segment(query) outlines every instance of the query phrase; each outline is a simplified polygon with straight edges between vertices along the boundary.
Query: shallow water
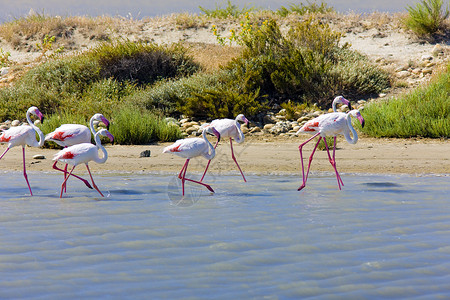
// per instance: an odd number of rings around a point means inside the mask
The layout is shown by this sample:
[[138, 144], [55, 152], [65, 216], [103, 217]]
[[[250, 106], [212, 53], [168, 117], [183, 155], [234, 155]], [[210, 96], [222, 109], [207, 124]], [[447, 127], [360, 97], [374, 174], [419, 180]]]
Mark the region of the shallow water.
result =
[[238, 175], [210, 175], [205, 179], [217, 192], [212, 195], [204, 189], [189, 184], [186, 198], [182, 200], [175, 176], [158, 174], [120, 175], [94, 175], [97, 184], [107, 197], [103, 199], [77, 181], [69, 181], [67, 193], [63, 199], [59, 199], [59, 186], [63, 177], [56, 174], [30, 173], [29, 177], [35, 196], [31, 198], [21, 173], [0, 173], [0, 299], [28, 298], [43, 299], [79, 298], [152, 299], [168, 298], [225, 299], [294, 299], [305, 298], [330, 299], [395, 298], [422, 299], [450, 297], [450, 177], [381, 176], [341, 174], [345, 184], [342, 191], [337, 190], [336, 179], [330, 175], [312, 174], [304, 191], [297, 192], [300, 179], [296, 176], [248, 176], [245, 184]]

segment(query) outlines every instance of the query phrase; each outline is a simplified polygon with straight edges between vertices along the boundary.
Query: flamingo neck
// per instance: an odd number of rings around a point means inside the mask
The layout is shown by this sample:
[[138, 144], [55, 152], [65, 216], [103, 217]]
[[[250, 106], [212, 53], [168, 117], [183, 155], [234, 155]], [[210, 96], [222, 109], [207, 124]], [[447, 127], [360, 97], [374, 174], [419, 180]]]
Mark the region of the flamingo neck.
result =
[[333, 112], [337, 112], [336, 103], [336, 101], [333, 101], [332, 104], [332, 108]]
[[352, 144], [356, 144], [358, 140], [358, 136], [356, 131], [353, 127], [352, 125], [351, 116], [350, 112], [349, 112], [346, 117], [349, 130], [351, 131], [353, 138], [350, 137], [350, 132], [346, 132], [344, 135], [348, 143]]
[[97, 148], [98, 149], [99, 149], [103, 152], [103, 156], [104, 157], [100, 158], [97, 153], [97, 155], [94, 160], [97, 163], [101, 163], [99, 164], [105, 163], [108, 157], [108, 154], [106, 150], [102, 144], [101, 143], [100, 137], [98, 133], [96, 133], [95, 136], [95, 140]]
[[206, 134], [206, 130], [203, 130], [202, 135], [203, 138], [206, 142], [208, 146], [209, 150], [207, 154], [204, 154], [204, 157], [208, 160], [210, 160], [214, 158], [215, 156], [215, 150], [213, 146], [209, 141], [207, 138]]
[[94, 116], [92, 116], [90, 120], [90, 129], [93, 135], [95, 136], [97, 132], [94, 127]]
[[236, 125], [235, 125], [239, 135], [237, 139], [234, 140], [238, 143], [242, 143], [244, 140], [244, 135], [241, 129], [241, 124], [237, 121], [236, 120]]
[[36, 143], [35, 147], [41, 147], [43, 146], [45, 141], [45, 137], [42, 131], [36, 126], [35, 126], [30, 117], [30, 113], [31, 112], [27, 111], [26, 116], [27, 121], [30, 126], [37, 132], [39, 137], [39, 141], [36, 141]]

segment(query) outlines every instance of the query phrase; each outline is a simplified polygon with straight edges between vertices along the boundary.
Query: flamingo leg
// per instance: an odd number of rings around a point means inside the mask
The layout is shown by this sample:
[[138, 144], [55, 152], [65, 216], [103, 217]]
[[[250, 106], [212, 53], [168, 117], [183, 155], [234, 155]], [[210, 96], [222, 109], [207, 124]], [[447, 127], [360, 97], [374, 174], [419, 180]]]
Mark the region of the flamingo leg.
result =
[[6, 149], [2, 154], [0, 157], [0, 159], [2, 159], [4, 155], [8, 152], [10, 148], [9, 147], [7, 148]]
[[[325, 138], [323, 138], [327, 152], [329, 159], [329, 160], [335, 171], [336, 176], [338, 184], [339, 191], [340, 189], [341, 191], [341, 187], [340, 176], [337, 170], [335, 162], [332, 158], [330, 154], [328, 146]], [[333, 154], [334, 156], [334, 153]]]
[[[334, 140], [333, 156], [334, 166], [336, 167], [335, 153], [336, 147], [336, 138], [337, 138], [335, 135]], [[342, 186], [344, 186], [344, 184], [339, 174], [338, 175], [339, 181], [340, 181]]]
[[29, 188], [29, 190], [32, 197], [33, 195], [28, 179], [28, 177], [26, 172], [25, 155], [25, 146], [22, 146], [23, 154], [23, 174]]
[[62, 198], [63, 192], [66, 185], [66, 183], [73, 171], [76, 166], [73, 166], [68, 175], [64, 180], [61, 186], [60, 198]]
[[302, 171], [302, 176], [303, 180], [302, 184], [298, 189], [298, 191], [302, 190], [305, 187], [311, 163], [315, 151], [321, 139], [321, 136], [319, 139], [309, 159], [308, 170], [305, 177], [304, 167], [302, 150], [303, 146], [319, 135], [321, 133], [318, 133], [316, 134], [306, 141], [304, 143], [300, 144], [299, 149], [301, 161]]
[[244, 182], [247, 182], [245, 177], [235, 157], [233, 148], [232, 143], [232, 139], [230, 136], [230, 144], [232, 156], [232, 158], [236, 164], [243, 178]]
[[[206, 167], [204, 172], [200, 180], [200, 182], [202, 182], [205, 176], [210, 164], [211, 160], [209, 160]], [[217, 141], [214, 147], [215, 150], [218, 145], [219, 141]]]
[[[59, 168], [56, 166], [58, 161], [55, 161], [55, 162], [52, 167], [53, 167], [53, 169], [63, 172], [64, 172], [64, 179], [65, 179], [68, 172], [67, 171], [67, 163], [64, 170]], [[88, 188], [93, 189], [90, 183], [86, 180], [74, 174], [72, 174], [72, 176], [83, 181]], [[66, 192], [66, 191], [67, 190], [63, 191]]]
[[[95, 183], [92, 175], [89, 168], [88, 164], [86, 164], [86, 167], [90, 176], [92, 183], [93, 187], [99, 192], [102, 197], [104, 197], [104, 196], [98, 188]], [[70, 174], [69, 175], [70, 177]]]
[[196, 183], [204, 186], [210, 191], [214, 193], [214, 191], [211, 187], [211, 186], [200, 181], [197, 181], [192, 179], [186, 178], [186, 174], [187, 168], [189, 161], [189, 159], [187, 159], [178, 177], [182, 180], [182, 194], [184, 197], [185, 193], [185, 181], [188, 181]]

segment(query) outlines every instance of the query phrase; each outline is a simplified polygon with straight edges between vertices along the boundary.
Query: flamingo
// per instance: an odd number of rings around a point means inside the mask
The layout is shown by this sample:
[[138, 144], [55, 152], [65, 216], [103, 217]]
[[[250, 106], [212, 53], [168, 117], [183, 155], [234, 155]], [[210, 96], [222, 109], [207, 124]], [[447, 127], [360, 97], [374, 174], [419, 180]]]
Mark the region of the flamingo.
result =
[[[302, 185], [297, 189], [300, 191], [305, 187], [310, 168], [311, 163], [315, 152], [321, 139], [323, 139], [325, 144], [329, 160], [335, 171], [339, 189], [341, 189], [341, 184], [344, 185], [342, 180], [337, 170], [335, 161], [336, 139], [336, 135], [343, 134], [348, 143], [353, 144], [357, 143], [358, 137], [357, 133], [351, 123], [351, 117], [354, 117], [358, 119], [363, 127], [365, 122], [359, 111], [355, 109], [347, 113], [336, 112], [332, 113], [324, 114], [309, 121], [302, 126], [296, 134], [303, 132], [314, 134], [313, 136], [299, 146], [300, 155], [302, 167], [302, 172], [303, 180]], [[302, 148], [305, 144], [309, 142], [317, 136], [320, 136], [310, 156], [309, 161], [308, 168], [305, 176], [303, 161]], [[334, 136], [334, 142], [333, 155], [331, 157], [325, 137], [327, 136]], [[353, 138], [349, 137], [352, 132]]]
[[[64, 124], [54, 130], [53, 132], [49, 133], [45, 136], [45, 140], [52, 141], [63, 147], [69, 147], [78, 144], [91, 142], [91, 131], [94, 136], [96, 133], [94, 126], [94, 121], [96, 120], [102, 122], [106, 125], [107, 129], [109, 129], [109, 122], [101, 113], [96, 113], [91, 117], [90, 122], [90, 129], [84, 125], [76, 124]], [[67, 163], [65, 166], [64, 170], [57, 167], [57, 161], [55, 161], [52, 167], [56, 170], [64, 172], [64, 178], [66, 178], [67, 172]], [[92, 189], [90, 183], [86, 180], [76, 175], [73, 174], [71, 175], [79, 179], [84, 182], [87, 187]]]
[[182, 183], [182, 194], [184, 197], [185, 191], [184, 185], [186, 180], [205, 186], [208, 190], [214, 193], [214, 191], [211, 186], [200, 181], [196, 181], [192, 179], [186, 178], [186, 173], [187, 169], [190, 159], [195, 157], [202, 156], [209, 160], [213, 159], [215, 155], [215, 149], [212, 145], [208, 140], [206, 136], [207, 130], [217, 136], [218, 142], [220, 141], [220, 133], [213, 127], [209, 126], [209, 127], [203, 129], [202, 134], [202, 138], [190, 138], [178, 140], [173, 144], [164, 148], [162, 153], [171, 153], [177, 155], [181, 157], [186, 158], [186, 161], [180, 172], [178, 176]]
[[346, 99], [342, 96], [336, 96], [332, 103], [332, 108], [333, 112], [337, 112], [337, 107], [336, 109], [337, 104], [347, 105], [348, 106], [350, 110], [352, 110], [351, 107], [350, 101]]
[[[16, 126], [4, 131], [0, 136], [0, 143], [8, 143], [7, 149], [3, 153], [0, 157], [1, 160], [7, 151], [8, 152], [10, 148], [21, 145], [23, 154], [23, 174], [28, 185], [31, 196], [33, 195], [28, 179], [26, 171], [25, 158], [25, 144], [34, 147], [42, 147], [45, 141], [44, 139], [44, 135], [40, 129], [31, 121], [30, 114], [37, 116], [42, 122], [44, 117], [37, 107], [33, 106], [27, 110], [26, 117], [27, 121], [30, 126], [26, 125]], [[36, 131], [39, 137], [39, 141], [36, 140]]]
[[[83, 143], [74, 145], [63, 149], [56, 153], [53, 160], [62, 162], [73, 166], [68, 175], [64, 180], [61, 187], [60, 199], [66, 186], [67, 179], [71, 176], [73, 171], [76, 166], [82, 163], [85, 164], [89, 174], [92, 182], [92, 186], [99, 192], [102, 197], [105, 197], [102, 193], [98, 188], [95, 183], [89, 168], [88, 164], [91, 160], [97, 163], [105, 163], [108, 157], [107, 150], [101, 145], [100, 135], [108, 137], [112, 142], [114, 138], [110, 132], [106, 129], [101, 129], [95, 134], [94, 138], [96, 145], [89, 143]], [[103, 153], [103, 157], [100, 159], [98, 152], [99, 148]]]
[[[235, 119], [218, 119], [214, 120], [209, 124], [205, 126], [211, 126], [217, 130], [220, 134], [221, 138], [229, 138], [231, 150], [232, 158], [236, 164], [243, 178], [244, 182], [246, 182], [246, 179], [235, 157], [233, 149], [232, 140], [233, 139], [238, 143], [244, 142], [244, 135], [241, 129], [241, 123], [248, 124], [248, 120], [243, 114], [239, 114]], [[211, 161], [209, 160], [206, 167], [202, 177], [200, 181], [203, 181], [204, 176], [205, 176]], [[218, 146], [219, 140], [215, 143], [214, 150]]]

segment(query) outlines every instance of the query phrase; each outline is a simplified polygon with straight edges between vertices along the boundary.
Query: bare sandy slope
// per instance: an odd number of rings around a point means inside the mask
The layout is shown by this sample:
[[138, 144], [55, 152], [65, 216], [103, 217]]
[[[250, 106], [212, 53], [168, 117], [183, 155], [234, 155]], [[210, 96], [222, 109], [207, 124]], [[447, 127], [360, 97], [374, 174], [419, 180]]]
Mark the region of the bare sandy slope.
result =
[[[450, 174], [450, 146], [447, 141], [424, 139], [376, 139], [361, 137], [356, 145], [350, 145], [343, 140], [338, 142], [338, 148], [336, 155], [338, 169], [342, 172], [400, 174]], [[298, 147], [301, 141], [306, 140], [307, 136], [302, 136], [292, 139], [283, 139], [271, 137], [248, 138], [245, 143], [240, 145], [235, 144], [235, 153], [240, 164], [245, 173], [265, 174], [280, 173], [296, 173], [300, 175], [300, 163]], [[103, 165], [91, 163], [93, 172], [99, 173], [109, 171], [116, 173], [161, 171], [162, 172], [179, 172], [185, 159], [169, 154], [163, 154], [162, 149], [169, 143], [153, 145], [137, 146], [106, 146], [109, 156], [107, 162]], [[47, 171], [52, 172], [52, 156], [58, 150], [50, 149], [42, 149], [27, 147], [27, 169], [31, 171]], [[215, 173], [237, 173], [237, 169], [231, 158], [229, 143], [222, 141], [217, 150], [217, 156], [212, 162], [210, 170]], [[17, 147], [10, 150], [0, 162], [0, 170], [22, 171], [21, 147]], [[327, 159], [326, 151], [317, 151], [311, 167], [311, 171], [333, 171]], [[189, 170], [201, 172], [205, 166], [206, 160], [202, 158], [192, 159]], [[310, 142], [304, 149], [305, 164], [313, 146]], [[145, 150], [151, 150], [151, 158], [140, 158], [140, 153]], [[31, 158], [36, 154], [44, 154], [47, 159], [39, 160]], [[85, 168], [81, 165], [78, 172], [84, 172]], [[1, 145], [0, 151], [4, 151], [7, 145]]]

